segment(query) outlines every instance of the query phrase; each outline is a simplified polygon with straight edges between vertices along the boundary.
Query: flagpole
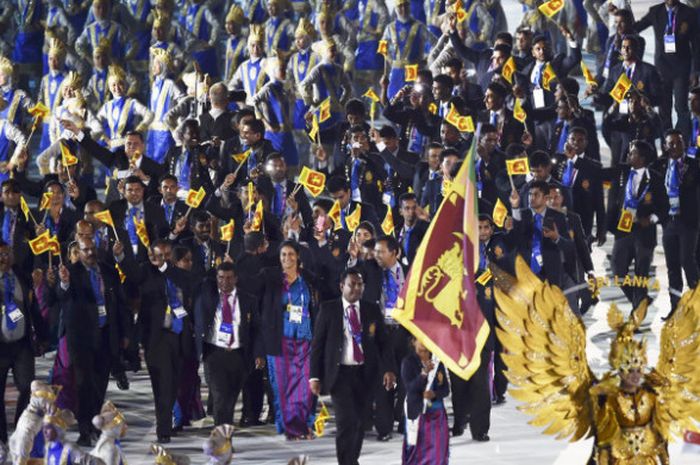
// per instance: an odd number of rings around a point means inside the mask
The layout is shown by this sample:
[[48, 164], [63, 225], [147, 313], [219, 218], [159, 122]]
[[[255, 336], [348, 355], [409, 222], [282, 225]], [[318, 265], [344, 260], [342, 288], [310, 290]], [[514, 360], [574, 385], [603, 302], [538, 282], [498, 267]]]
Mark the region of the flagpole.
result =
[[239, 163], [236, 169], [233, 173], [234, 177], [235, 178], [245, 162], [247, 161], [247, 157]]
[[230, 240], [228, 241], [227, 242], [226, 255], [229, 255], [230, 257], [230, 249], [232, 240]]

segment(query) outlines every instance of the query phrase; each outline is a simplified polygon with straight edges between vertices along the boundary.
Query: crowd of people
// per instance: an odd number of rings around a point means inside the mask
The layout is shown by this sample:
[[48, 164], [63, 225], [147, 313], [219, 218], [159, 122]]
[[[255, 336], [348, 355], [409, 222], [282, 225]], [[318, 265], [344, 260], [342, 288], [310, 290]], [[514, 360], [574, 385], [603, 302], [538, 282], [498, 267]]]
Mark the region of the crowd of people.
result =
[[[107, 398], [110, 376], [120, 389], [129, 389], [129, 374], [146, 366], [152, 387], [157, 439], [162, 444], [208, 414], [216, 425], [232, 424], [235, 406], [242, 397], [241, 428], [270, 424], [291, 440], [313, 439], [319, 395], [330, 394], [337, 426], [336, 443], [338, 463], [357, 464], [365, 433], [374, 429], [380, 442], [402, 434], [404, 463], [448, 463], [448, 436], [461, 436], [468, 425], [473, 440], [488, 441], [490, 408], [504, 402], [507, 383], [495, 330], [493, 279], [477, 280], [480, 307], [492, 329], [476, 373], [466, 382], [445, 368], [391, 316], [413, 260], [465, 157], [473, 149], [479, 202], [479, 278], [492, 263], [507, 268], [520, 253], [538, 275], [563, 289], [574, 312], [584, 314], [597, 300], [586, 283], [605, 271], [593, 269], [591, 248], [613, 240], [610, 262], [614, 276], [648, 277], [659, 230], [668, 272], [671, 309], [677, 306], [683, 287], [698, 283], [700, 87], [696, 87], [700, 59], [699, 8], [673, 0], [665, 0], [635, 19], [629, 0], [522, 0], [522, 23], [508, 26], [500, 0], [266, 0], [11, 0], [0, 4], [0, 180], [2, 184], [0, 271], [3, 300], [0, 333], [0, 383], [3, 392], [11, 369], [19, 395], [16, 419], [29, 402], [31, 380], [42, 377], [61, 387], [56, 404], [75, 413], [81, 446], [90, 446], [97, 437], [92, 421]], [[622, 289], [632, 305], [651, 299], [646, 288], [626, 281]], [[314, 192], [296, 181], [303, 167], [326, 182]], [[49, 374], [35, 371], [35, 356], [55, 350], [55, 362]], [[0, 407], [0, 441], [8, 441], [4, 402]], [[654, 44], [647, 44], [638, 33], [652, 27]], [[610, 162], [601, 163], [601, 143], [610, 147]], [[654, 64], [643, 61], [645, 48], [654, 46]], [[451, 396], [451, 428], [443, 399]], [[36, 251], [42, 237], [55, 246]], [[581, 61], [584, 45], [593, 60]]]

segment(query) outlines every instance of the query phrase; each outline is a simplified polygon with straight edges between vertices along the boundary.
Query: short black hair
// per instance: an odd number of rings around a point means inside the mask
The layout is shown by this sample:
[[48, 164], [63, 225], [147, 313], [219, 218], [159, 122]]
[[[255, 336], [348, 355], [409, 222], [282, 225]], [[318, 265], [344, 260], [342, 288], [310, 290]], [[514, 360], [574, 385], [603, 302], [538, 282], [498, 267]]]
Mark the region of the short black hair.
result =
[[145, 188], [145, 185], [139, 176], [131, 175], [127, 177], [126, 177], [124, 181], [125, 186], [128, 184], [139, 184], [143, 187]]
[[178, 181], [177, 177], [176, 176], [169, 173], [166, 173], [159, 178], [159, 184], [162, 184], [164, 181], [169, 180], [173, 181], [177, 183]]
[[548, 195], [550, 190], [549, 188], [549, 184], [545, 181], [537, 180], [532, 180], [530, 183], [529, 190], [535, 189], [539, 189], [544, 195]]
[[186, 257], [188, 253], [191, 253], [191, 251], [188, 247], [181, 245], [174, 245], [171, 251], [172, 260], [176, 263], [182, 260]]
[[255, 251], [264, 244], [265, 237], [262, 232], [258, 231], [252, 231], [246, 234], [245, 234], [243, 239], [244, 245], [244, 250], [247, 252], [251, 252]]
[[529, 157], [529, 165], [532, 167], [546, 167], [550, 166], [552, 162], [550, 156], [547, 152], [540, 150], [535, 150]]
[[139, 138], [142, 142], [144, 142], [144, 138], [143, 134], [139, 131], [138, 131], [132, 130], [134, 131], [128, 131], [126, 132], [126, 136], [135, 136]]
[[399, 198], [399, 205], [402, 205], [404, 201], [409, 201], [413, 200], [417, 201], [417, 197], [415, 193], [413, 192], [404, 192]]
[[210, 216], [208, 212], [200, 210], [197, 210], [192, 213], [191, 217], [192, 221], [192, 224], [209, 222], [210, 220]]
[[390, 252], [398, 253], [400, 249], [397, 239], [393, 236], [388, 235], [384, 235], [377, 238], [376, 241], [377, 244], [381, 242], [385, 243], [386, 247], [388, 248]]
[[224, 261], [217, 266], [217, 272], [221, 271], [226, 272], [230, 271], [234, 273], [234, 275], [238, 275], [236, 268], [236, 266], [231, 262]]
[[380, 128], [379, 135], [382, 138], [397, 138], [398, 136], [396, 131], [394, 127], [390, 125], [385, 125]]
[[364, 116], [366, 112], [366, 108], [364, 102], [358, 99], [353, 98], [348, 101], [345, 106], [345, 114], [352, 114], [357, 115]]
[[21, 193], [21, 189], [19, 184], [16, 179], [7, 179], [2, 182], [1, 187], [3, 190], [7, 187], [12, 193]]
[[349, 275], [358, 276], [364, 280], [363, 274], [362, 273], [358, 267], [351, 267], [342, 271], [341, 273], [339, 282], [342, 284]]
[[631, 141], [629, 145], [630, 151], [633, 147], [636, 148], [640, 156], [645, 159], [645, 164], [648, 164], [655, 159], [656, 155], [655, 148], [645, 140], [640, 139], [636, 139]]
[[446, 62], [444, 66], [448, 68], [455, 68], [460, 71], [463, 67], [463, 63], [461, 59], [455, 58], [451, 58]]
[[253, 119], [245, 122], [245, 125], [249, 126], [250, 130], [254, 133], [262, 135], [264, 135], [265, 129], [264, 124], [261, 120], [257, 119]]
[[346, 191], [350, 189], [350, 187], [345, 177], [339, 176], [333, 176], [328, 180], [327, 187], [328, 191], [332, 194], [344, 190]]
[[374, 226], [371, 222], [367, 221], [362, 221], [357, 227], [357, 229], [364, 229], [370, 232], [373, 237], [377, 236], [376, 235], [376, 231]]
[[571, 128], [569, 133], [578, 133], [584, 135], [587, 139], [589, 135], [587, 130], [584, 127], [580, 126], [575, 126]]
[[451, 77], [445, 74], [440, 74], [434, 77], [434, 82], [445, 86], [450, 88], [455, 85]]

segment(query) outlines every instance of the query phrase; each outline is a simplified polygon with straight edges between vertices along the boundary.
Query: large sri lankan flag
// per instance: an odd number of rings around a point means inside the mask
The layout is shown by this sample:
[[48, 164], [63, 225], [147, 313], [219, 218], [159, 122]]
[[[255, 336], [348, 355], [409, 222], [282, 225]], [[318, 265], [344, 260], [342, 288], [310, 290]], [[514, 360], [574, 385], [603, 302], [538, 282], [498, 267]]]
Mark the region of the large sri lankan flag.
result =
[[[445, 196], [418, 250], [401, 292], [392, 316], [430, 350], [446, 367], [465, 380], [476, 371], [480, 363], [480, 354], [489, 333], [489, 327], [478, 305], [475, 284], [475, 273], [478, 263], [478, 203], [474, 164], [475, 147], [473, 143], [461, 168]], [[474, 141], [479, 138], [475, 134]]]

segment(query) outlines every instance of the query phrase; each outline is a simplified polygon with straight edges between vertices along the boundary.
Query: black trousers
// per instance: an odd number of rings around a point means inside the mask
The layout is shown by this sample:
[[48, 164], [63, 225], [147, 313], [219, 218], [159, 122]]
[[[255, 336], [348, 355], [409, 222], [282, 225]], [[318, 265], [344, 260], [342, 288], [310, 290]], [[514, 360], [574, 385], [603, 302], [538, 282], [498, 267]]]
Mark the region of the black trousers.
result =
[[678, 117], [676, 127], [683, 133], [684, 137], [689, 138], [691, 130], [690, 113], [688, 102], [689, 84], [689, 74], [688, 70], [678, 70], [674, 78], [662, 79], [660, 95], [659, 114], [663, 127], [664, 131], [672, 127], [672, 109], [675, 109]]
[[[653, 246], [649, 247], [638, 237], [636, 233], [632, 233], [622, 237], [616, 237], [613, 245], [611, 257], [612, 272], [622, 280], [628, 274], [630, 265], [634, 260], [634, 272], [635, 276], [644, 277], [648, 277], [650, 271], [653, 255]], [[635, 308], [647, 296], [648, 292], [647, 287], [622, 286], [622, 291]]]
[[242, 396], [243, 406], [242, 417], [251, 421], [259, 420], [261, 415], [265, 396], [267, 396], [269, 416], [274, 416], [274, 398], [268, 378], [268, 373], [267, 369], [254, 369], [248, 375], [242, 388]]
[[338, 376], [330, 392], [335, 411], [337, 432], [336, 433], [336, 457], [339, 465], [358, 465], [364, 436], [363, 420], [368, 407], [368, 399], [364, 366], [348, 366], [340, 365]]
[[[16, 424], [20, 416], [29, 403], [30, 395], [30, 386], [35, 374], [35, 363], [33, 351], [28, 336], [18, 341], [7, 343], [0, 343], [0, 391], [4, 395], [6, 384], [10, 369], [12, 370], [14, 382], [19, 393], [14, 420]], [[4, 399], [0, 406], [0, 441], [7, 443], [8, 439], [5, 405]]]
[[505, 397], [508, 385], [508, 381], [505, 375], [507, 368], [503, 360], [502, 355], [504, 349], [501, 342], [495, 334], [494, 336], [494, 365], [493, 369], [494, 373], [494, 394], [496, 398]]
[[156, 418], [156, 432], [158, 436], [170, 436], [172, 432], [172, 410], [176, 400], [178, 387], [180, 383], [180, 374], [182, 363], [182, 356], [180, 336], [167, 329], [161, 329], [159, 340], [154, 344], [148, 347], [145, 355], [146, 363], [150, 378], [154, 397]]
[[106, 327], [101, 330], [101, 344], [96, 350], [83, 348], [77, 348], [71, 351], [69, 346], [69, 353], [73, 366], [77, 393], [79, 399], [76, 417], [80, 434], [89, 434], [92, 430], [92, 418], [100, 412], [106, 393], [112, 361], [109, 339], [109, 329]]
[[[402, 420], [404, 416], [404, 402], [406, 395], [405, 388], [402, 383], [400, 373], [396, 373], [397, 388], [387, 391], [383, 384], [383, 376], [377, 376], [377, 383], [374, 393], [374, 403], [375, 407], [374, 418], [374, 423], [377, 433], [381, 436], [388, 434], [392, 432], [395, 421], [399, 421], [401, 426], [403, 424]], [[403, 358], [408, 354], [410, 347], [409, 348], [410, 335], [407, 330], [399, 326], [387, 326], [387, 334], [394, 353], [395, 365], [399, 371]]]
[[213, 396], [213, 417], [216, 426], [223, 424], [232, 424], [235, 405], [247, 374], [242, 350], [227, 350], [208, 343], [204, 345], [203, 362], [209, 385], [209, 389]]
[[671, 305], [672, 310], [675, 309], [682, 293], [683, 287], [682, 272], [685, 272], [686, 281], [689, 288], [693, 289], [698, 284], [698, 266], [694, 256], [698, 240], [698, 229], [689, 228], [682, 224], [678, 216], [671, 216], [663, 229], [662, 241], [667, 267]]
[[490, 427], [491, 400], [488, 375], [491, 351], [482, 350], [480, 366], [469, 380], [464, 380], [450, 371], [451, 391], [453, 410], [453, 423], [456, 428], [464, 428], [468, 419], [472, 437], [487, 434]]

